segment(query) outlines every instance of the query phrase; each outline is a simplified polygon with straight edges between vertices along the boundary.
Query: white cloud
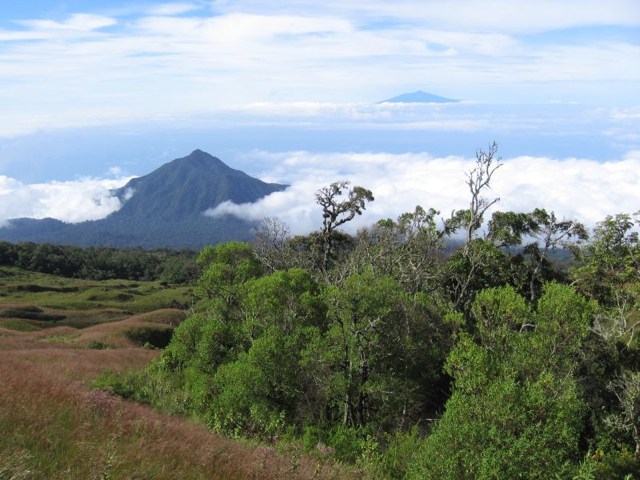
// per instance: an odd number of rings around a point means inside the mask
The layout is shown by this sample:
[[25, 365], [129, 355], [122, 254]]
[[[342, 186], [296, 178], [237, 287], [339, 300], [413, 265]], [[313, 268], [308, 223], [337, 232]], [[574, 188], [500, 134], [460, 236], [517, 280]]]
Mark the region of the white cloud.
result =
[[91, 14], [79, 13], [71, 15], [65, 22], [58, 22], [50, 20], [25, 20], [17, 22], [37, 31], [47, 31], [60, 30], [79, 31], [84, 32], [96, 30], [118, 24], [114, 18]]
[[226, 106], [268, 100], [272, 94], [286, 102], [302, 99], [324, 102], [350, 102], [373, 101], [411, 89], [424, 88], [445, 95], [469, 98], [519, 99], [562, 98], [597, 98], [631, 98], [633, 85], [640, 80], [639, 46], [622, 35], [601, 36], [598, 32], [575, 39], [561, 35], [541, 41], [522, 32], [595, 25], [638, 26], [640, 13], [633, 0], [614, 0], [606, 3], [590, 0], [508, 2], [504, 0], [474, 1], [326, 2], [215, 2], [212, 15], [201, 2], [165, 2], [132, 16], [76, 13], [64, 20], [22, 20], [20, 28], [0, 30], [0, 102], [3, 106], [0, 128], [15, 130], [14, 119], [22, 114], [31, 128], [49, 128], [41, 119], [63, 114], [65, 124], [87, 118], [114, 122], [123, 117], [210, 111]]
[[636, 26], [640, 24], [640, 14], [635, 0], [611, 0], [605, 3], [599, 0], [564, 0], [560, 2], [553, 0], [522, 0], [515, 2], [507, 0], [399, 0], [392, 2], [384, 0], [371, 0], [365, 3], [359, 2], [345, 2], [341, 0], [326, 0], [322, 2], [290, 1], [271, 3], [258, 0], [246, 0], [241, 2], [216, 2], [220, 11], [228, 12], [240, 9], [258, 13], [285, 11], [315, 11], [319, 13], [334, 12], [349, 17], [372, 21], [382, 18], [391, 18], [404, 21], [410, 24], [419, 22], [446, 28], [469, 30], [503, 31], [516, 33], [599, 25], [621, 25]]
[[630, 121], [635, 122], [640, 120], [640, 106], [635, 106], [627, 108], [617, 108], [612, 111], [611, 115], [612, 119], [619, 121]]
[[[449, 103], [443, 108], [442, 104], [398, 103], [343, 103], [311, 102], [260, 102], [251, 104], [226, 108], [225, 112], [245, 115], [254, 121], [272, 124], [294, 124], [311, 120], [317, 126], [341, 127], [347, 129], [355, 127], [360, 128], [408, 129], [443, 131], [477, 131], [492, 125], [488, 119], [479, 117], [476, 110], [464, 110], [471, 104], [465, 103]], [[236, 120], [242, 122], [241, 117]]]
[[[336, 114], [361, 121], [386, 112], [347, 107], [354, 102], [370, 102], [420, 88], [442, 95], [486, 101], [539, 103], [553, 100], [628, 105], [638, 98], [636, 85], [640, 82], [640, 46], [634, 39], [640, 20], [637, 0], [565, 0], [524, 0], [516, 2], [504, 0], [415, 0], [355, 2], [328, 0], [322, 2], [241, 0], [208, 2], [204, 1], [146, 2], [125, 12], [77, 12], [63, 19], [4, 19], [15, 24], [0, 30], [0, 136], [20, 135], [39, 129], [111, 123], [169, 115], [215, 114], [228, 106], [263, 103], [265, 112], [279, 108], [265, 103], [272, 99], [291, 106], [298, 100], [310, 100], [307, 105], [298, 104], [291, 115], [326, 115], [333, 103], [341, 104]], [[407, 128], [433, 128], [432, 119], [413, 119]], [[469, 129], [469, 119], [465, 119], [453, 129]], [[590, 31], [590, 27], [605, 25], [613, 28]], [[576, 35], [562, 29], [582, 28]]]
[[[232, 214], [255, 221], [268, 216], [281, 218], [289, 224], [295, 233], [306, 233], [320, 227], [321, 217], [313, 195], [318, 189], [335, 181], [346, 179], [372, 190], [376, 200], [368, 205], [367, 212], [351, 224], [353, 228], [371, 224], [382, 218], [395, 218], [401, 213], [412, 210], [418, 204], [440, 210], [444, 218], [454, 209], [466, 208], [470, 197], [465, 182], [465, 173], [472, 168], [474, 159], [456, 156], [435, 157], [426, 153], [315, 153], [299, 151], [281, 153], [259, 152], [246, 153], [258, 165], [263, 165], [264, 171], [252, 173], [266, 181], [291, 184], [286, 191], [275, 193], [253, 204], [236, 205], [228, 202], [206, 213], [210, 215]], [[502, 210], [529, 211], [537, 207], [554, 210], [559, 217], [573, 218], [592, 226], [607, 215], [623, 212], [630, 213], [640, 210], [640, 151], [631, 151], [615, 161], [603, 162], [577, 158], [556, 158], [523, 156], [504, 159], [504, 164], [495, 174], [491, 191], [486, 191], [486, 196], [502, 198], [495, 208]], [[73, 181], [35, 184], [26, 184], [5, 176], [0, 176], [0, 223], [12, 218], [22, 217], [41, 218], [50, 217], [72, 222], [103, 218], [120, 207], [120, 201], [111, 194], [112, 189], [120, 187], [130, 179], [120, 176], [112, 178], [86, 178]], [[113, 169], [112, 174], [121, 175], [119, 170]]]
[[4, 224], [8, 219], [26, 217], [31, 218], [54, 218], [72, 223], [103, 218], [121, 207], [120, 200], [112, 194], [111, 190], [122, 186], [131, 178], [113, 178], [109, 179], [85, 178], [73, 181], [32, 184], [25, 184], [9, 177], [0, 175], [0, 225]]
[[430, 2], [431, 9], [427, 15], [435, 21], [461, 28], [477, 28], [479, 24], [483, 28], [514, 32], [534, 32], [543, 30], [560, 29], [584, 26], [601, 25], [639, 25], [640, 15], [637, 10], [637, 3], [632, 0], [614, 0], [605, 4], [598, 0], [571, 0], [560, 2], [552, 0], [541, 0], [513, 2], [509, 0], [455, 0], [444, 2]]
[[[314, 191], [337, 180], [350, 179], [353, 185], [360, 185], [372, 190], [376, 200], [369, 205], [365, 214], [352, 223], [353, 228], [373, 223], [382, 218], [394, 218], [419, 204], [426, 208], [432, 207], [440, 210], [445, 218], [452, 210], [468, 207], [469, 195], [465, 182], [465, 175], [473, 166], [473, 159], [457, 157], [435, 158], [427, 154], [359, 154], [351, 153], [317, 154], [306, 152], [290, 152], [277, 154], [263, 153], [277, 168], [268, 175], [263, 176], [266, 180], [292, 184], [286, 191], [275, 193], [256, 203], [239, 205], [226, 203], [206, 213], [212, 215], [230, 214], [253, 220], [259, 220], [267, 216], [280, 218], [288, 223], [294, 233], [306, 233], [320, 227], [321, 220], [319, 207], [315, 203]], [[631, 151], [623, 159], [602, 163], [585, 159], [556, 159], [540, 157], [517, 157], [504, 160], [504, 164], [495, 174], [491, 191], [486, 192], [486, 196], [502, 198], [495, 208], [501, 210], [530, 211], [538, 207], [555, 211], [558, 216], [576, 219], [592, 226], [607, 215], [623, 212], [630, 213], [640, 210], [640, 154]]]
[[14, 42], [24, 40], [29, 41], [68, 40], [77, 39], [95, 38], [100, 29], [117, 25], [118, 22], [116, 18], [99, 15], [81, 13], [72, 15], [63, 22], [43, 19], [33, 20], [16, 20], [16, 23], [26, 28], [18, 30], [0, 30], [0, 42], [5, 42], [9, 41]]
[[148, 12], [150, 15], [165, 16], [169, 16], [178, 15], [193, 11], [198, 9], [200, 7], [192, 3], [183, 2], [181, 3], [167, 3], [156, 6], [150, 9]]
[[[148, 33], [174, 39], [180, 39], [187, 42], [193, 40], [205, 42], [209, 47], [223, 47], [233, 48], [250, 46], [254, 49], [258, 49], [262, 45], [251, 42], [260, 41], [276, 41], [278, 37], [289, 36], [286, 40], [290, 42], [295, 40], [294, 36], [301, 35], [348, 33], [351, 29], [349, 22], [335, 18], [282, 15], [255, 15], [235, 13], [227, 15], [203, 18], [197, 17], [182, 17], [150, 16], [140, 19], [135, 25], [141, 33]], [[285, 42], [279, 42], [283, 47]]]

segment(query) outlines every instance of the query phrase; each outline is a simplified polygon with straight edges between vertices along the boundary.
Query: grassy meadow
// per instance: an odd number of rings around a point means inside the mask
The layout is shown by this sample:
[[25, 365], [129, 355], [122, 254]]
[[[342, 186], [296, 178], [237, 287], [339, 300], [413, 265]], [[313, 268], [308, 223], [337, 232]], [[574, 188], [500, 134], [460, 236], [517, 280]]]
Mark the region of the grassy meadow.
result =
[[192, 301], [190, 287], [151, 282], [75, 280], [2, 267], [0, 276], [0, 479], [191, 479], [348, 478], [356, 475], [331, 464], [320, 456], [303, 455], [296, 447], [242, 443], [221, 437], [188, 420], [159, 413], [146, 406], [125, 401], [107, 391], [92, 388], [92, 381], [105, 369], [121, 372], [142, 367], [160, 353], [158, 347], [166, 345], [174, 327], [184, 319]]

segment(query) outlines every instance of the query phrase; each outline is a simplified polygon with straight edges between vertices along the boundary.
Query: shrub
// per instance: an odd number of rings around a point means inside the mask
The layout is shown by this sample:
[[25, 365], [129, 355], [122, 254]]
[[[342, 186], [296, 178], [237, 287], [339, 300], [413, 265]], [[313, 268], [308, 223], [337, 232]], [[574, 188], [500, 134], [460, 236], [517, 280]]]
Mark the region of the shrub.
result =
[[125, 332], [127, 337], [141, 346], [148, 344], [156, 348], [164, 348], [169, 344], [173, 332], [172, 328], [153, 327], [145, 326], [129, 327]]
[[93, 340], [95, 341], [91, 341], [86, 347], [90, 349], [103, 350], [108, 348], [106, 344], [102, 342]]
[[595, 476], [595, 480], [614, 480], [628, 478], [636, 479], [640, 477], [640, 460], [631, 452], [626, 449], [609, 452], [611, 453], [605, 453], [600, 450], [596, 450], [589, 458], [596, 463]]

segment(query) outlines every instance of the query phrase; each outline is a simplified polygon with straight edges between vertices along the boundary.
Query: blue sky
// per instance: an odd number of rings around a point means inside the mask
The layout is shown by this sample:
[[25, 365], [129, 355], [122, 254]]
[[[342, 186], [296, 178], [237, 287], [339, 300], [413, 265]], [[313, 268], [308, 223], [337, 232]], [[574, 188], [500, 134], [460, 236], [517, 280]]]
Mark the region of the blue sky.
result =
[[124, 1], [32, 1], [24, 2], [3, 1], [0, 13], [1, 104], [0, 133], [17, 134], [37, 128], [135, 120], [172, 115], [210, 114], [225, 108], [257, 102], [373, 102], [407, 91], [423, 89], [454, 98], [496, 103], [574, 102], [624, 106], [637, 102], [640, 71], [640, 9], [636, 0], [518, 0], [418, 0], [349, 2], [330, 0], [320, 2], [305, 0], [269, 2], [254, 0], [174, 2]]
[[[72, 220], [98, 217], [114, 205], [99, 180], [106, 185], [149, 172], [164, 162], [201, 148], [254, 175], [271, 176], [280, 171], [277, 181], [296, 183], [303, 172], [279, 165], [301, 152], [321, 162], [316, 155], [388, 154], [391, 162], [408, 153], [415, 159], [459, 157], [469, 160], [477, 148], [498, 140], [504, 159], [529, 158], [528, 163], [551, 161], [567, 166], [576, 158], [594, 170], [608, 164], [633, 168], [640, 151], [640, 11], [638, 0], [412, 0], [324, 1], [204, 0], [173, 2], [125, 0], [31, 0], [23, 2], [0, 0], [0, 202], [0, 221], [15, 215], [63, 217]], [[463, 101], [452, 105], [374, 105], [377, 101], [417, 89]], [[65, 207], [63, 181], [76, 190], [86, 177], [93, 181], [71, 217]], [[359, 175], [343, 161], [317, 177], [319, 181], [341, 175]], [[640, 209], [638, 198], [631, 188], [624, 207]], [[616, 175], [599, 171], [603, 193]], [[374, 181], [377, 176], [375, 162], [368, 166]]]

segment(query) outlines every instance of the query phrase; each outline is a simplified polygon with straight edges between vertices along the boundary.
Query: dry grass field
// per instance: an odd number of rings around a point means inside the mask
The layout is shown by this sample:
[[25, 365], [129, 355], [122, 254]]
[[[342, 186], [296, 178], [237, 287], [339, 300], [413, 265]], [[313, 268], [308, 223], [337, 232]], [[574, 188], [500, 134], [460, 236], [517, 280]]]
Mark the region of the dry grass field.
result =
[[[184, 311], [169, 306], [184, 300], [184, 291], [173, 290], [174, 300], [166, 289], [159, 296], [155, 285], [124, 286], [130, 291], [147, 290], [146, 294], [130, 294], [119, 303], [113, 291], [123, 291], [122, 282], [114, 290], [107, 281], [102, 285], [69, 285], [75, 281], [15, 271], [0, 278], [0, 479], [271, 479], [294, 478], [306, 479], [353, 478], [357, 476], [321, 458], [302, 454], [297, 448], [247, 444], [221, 437], [186, 419], [166, 415], [91, 387], [92, 380], [104, 369], [120, 372], [142, 367], [160, 353], [155, 344], [166, 342], [168, 332], [184, 318]], [[87, 289], [99, 289], [106, 300], [88, 300]], [[51, 289], [55, 282], [64, 282], [68, 291], [58, 291], [58, 298]], [[24, 288], [17, 288], [16, 275]], [[133, 299], [136, 305], [127, 304]]]

